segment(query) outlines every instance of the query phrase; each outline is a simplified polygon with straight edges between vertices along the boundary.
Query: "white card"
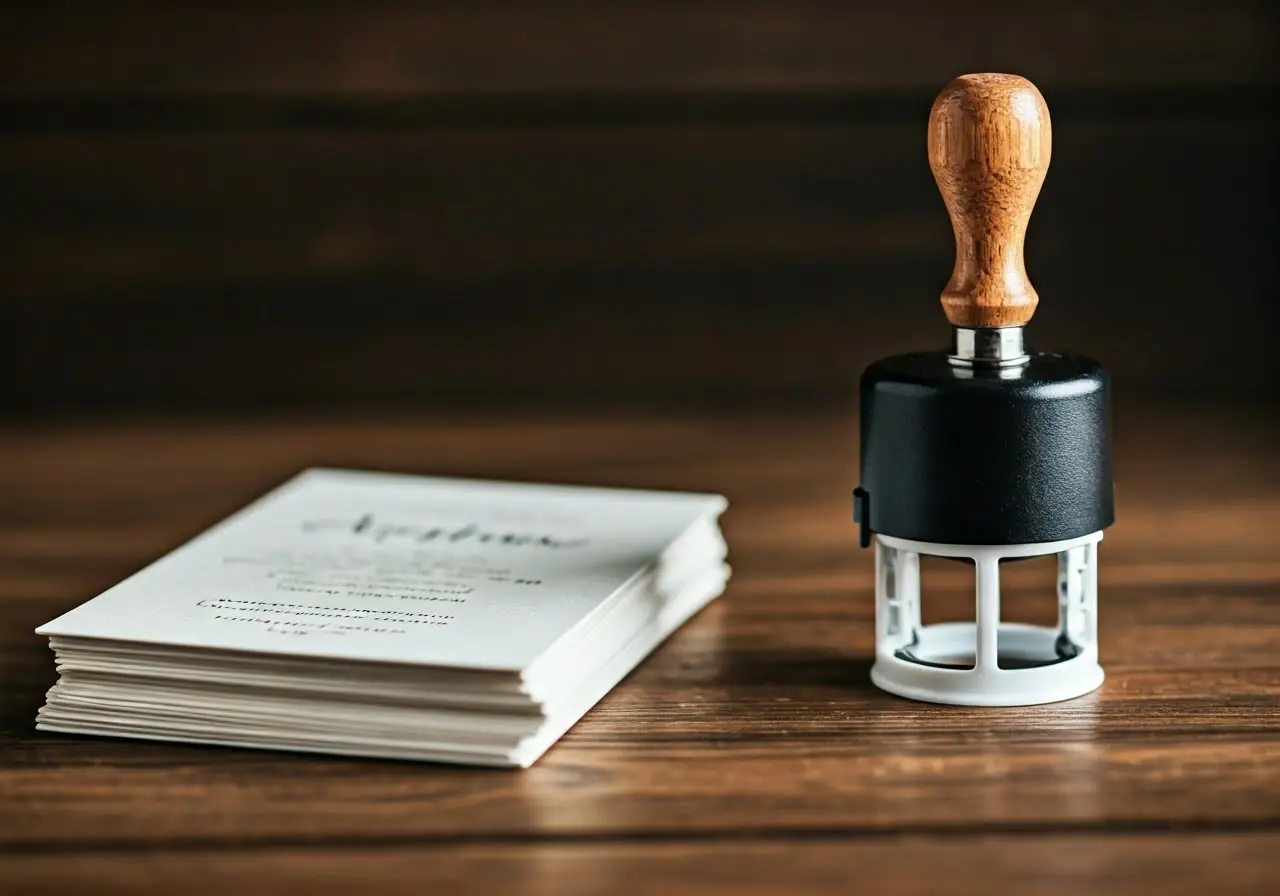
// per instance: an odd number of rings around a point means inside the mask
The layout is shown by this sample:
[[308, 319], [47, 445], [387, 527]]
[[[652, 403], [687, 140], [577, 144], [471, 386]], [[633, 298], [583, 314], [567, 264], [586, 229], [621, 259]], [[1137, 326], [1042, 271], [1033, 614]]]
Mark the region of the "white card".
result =
[[706, 565], [717, 564], [725, 549], [712, 523], [727, 505], [721, 496], [459, 480], [319, 469], [307, 471], [103, 594], [36, 630], [43, 635], [322, 658], [520, 672], [577, 626], [589, 626], [593, 616], [621, 587], [652, 570], [661, 580], [664, 551], [670, 566], [684, 565], [691, 553], [702, 554]]

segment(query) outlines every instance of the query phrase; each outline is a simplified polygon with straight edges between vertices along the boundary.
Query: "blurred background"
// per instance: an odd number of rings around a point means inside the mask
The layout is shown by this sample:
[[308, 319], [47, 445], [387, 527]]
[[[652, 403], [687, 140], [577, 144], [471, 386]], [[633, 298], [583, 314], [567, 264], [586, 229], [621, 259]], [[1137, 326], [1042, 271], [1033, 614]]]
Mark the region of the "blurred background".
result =
[[1117, 376], [1118, 398], [1268, 402], [1280, 376], [1275, 334], [1277, 12], [1269, 2], [819, 2], [792, 0], [653, 2], [328, 2], [186, 3], [146, 2], [8, 4], [0, 15], [0, 412], [16, 418], [137, 413], [348, 411], [570, 404], [630, 406], [854, 401], [858, 372], [873, 357], [947, 342], [937, 296], [951, 269], [951, 229], [925, 159], [925, 124], [933, 96], [952, 76], [969, 71], [1015, 71], [1038, 83], [1054, 115], [1054, 159], [1028, 236], [1028, 269], [1043, 301], [1030, 335], [1040, 348], [1066, 347], [1099, 357]]

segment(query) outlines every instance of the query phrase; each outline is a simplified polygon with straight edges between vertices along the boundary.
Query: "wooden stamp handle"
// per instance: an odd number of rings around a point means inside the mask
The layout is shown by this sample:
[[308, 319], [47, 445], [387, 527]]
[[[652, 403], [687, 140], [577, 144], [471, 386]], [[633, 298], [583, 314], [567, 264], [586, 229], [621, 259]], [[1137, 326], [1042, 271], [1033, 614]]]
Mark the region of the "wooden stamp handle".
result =
[[1048, 108], [1038, 89], [1029, 81], [1016, 75], [987, 73], [960, 76], [945, 87], [934, 102], [929, 119], [928, 146], [930, 165], [951, 218], [956, 240], [956, 258], [952, 275], [940, 298], [951, 325], [963, 328], [999, 328], [1025, 325], [1033, 315], [1039, 298], [1026, 274], [1023, 249], [1028, 223], [1051, 159], [1051, 126]]

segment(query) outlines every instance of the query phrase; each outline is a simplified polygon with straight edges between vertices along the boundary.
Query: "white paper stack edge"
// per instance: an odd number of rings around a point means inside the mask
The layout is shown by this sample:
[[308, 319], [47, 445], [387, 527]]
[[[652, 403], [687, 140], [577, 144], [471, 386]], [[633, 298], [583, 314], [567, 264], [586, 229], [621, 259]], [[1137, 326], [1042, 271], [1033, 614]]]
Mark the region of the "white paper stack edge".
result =
[[335, 471], [309, 471], [115, 588], [37, 630], [50, 636], [60, 677], [38, 715], [37, 728], [55, 732], [527, 768], [670, 634], [724, 590], [729, 572], [717, 518], [726, 505], [720, 496], [475, 482]]

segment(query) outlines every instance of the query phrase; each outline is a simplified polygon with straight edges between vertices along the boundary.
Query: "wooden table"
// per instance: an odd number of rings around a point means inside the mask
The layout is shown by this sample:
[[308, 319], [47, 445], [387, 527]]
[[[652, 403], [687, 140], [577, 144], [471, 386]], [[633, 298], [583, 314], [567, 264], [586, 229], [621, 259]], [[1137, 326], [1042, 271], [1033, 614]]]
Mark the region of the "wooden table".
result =
[[[0, 890], [194, 893], [299, 891], [559, 893], [784, 892], [1272, 892], [1280, 877], [1280, 472], [1271, 412], [1117, 409], [1118, 521], [1102, 545], [1102, 651], [1109, 678], [1100, 693], [1059, 705], [1009, 710], [946, 708], [907, 702], [873, 690], [867, 678], [872, 643], [871, 554], [856, 549], [848, 499], [856, 478], [856, 422], [852, 408], [669, 416], [590, 413], [384, 420], [50, 424], [0, 430]], [[725, 523], [736, 574], [725, 597], [690, 623], [585, 718], [533, 769], [517, 773], [36, 734], [31, 721], [53, 676], [52, 657], [31, 629], [116, 581], [301, 467], [319, 463], [437, 473], [724, 491], [733, 502]], [[1005, 576], [1007, 616], [1024, 620], [1053, 617], [1052, 569], [1032, 563]], [[973, 602], [963, 568], [926, 567], [925, 619], [967, 615]]]

